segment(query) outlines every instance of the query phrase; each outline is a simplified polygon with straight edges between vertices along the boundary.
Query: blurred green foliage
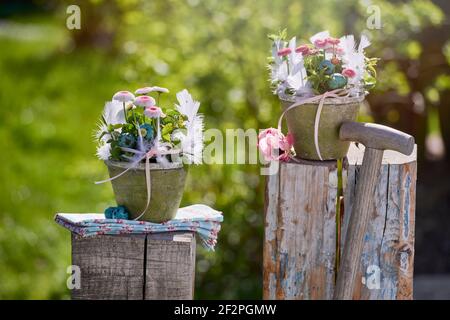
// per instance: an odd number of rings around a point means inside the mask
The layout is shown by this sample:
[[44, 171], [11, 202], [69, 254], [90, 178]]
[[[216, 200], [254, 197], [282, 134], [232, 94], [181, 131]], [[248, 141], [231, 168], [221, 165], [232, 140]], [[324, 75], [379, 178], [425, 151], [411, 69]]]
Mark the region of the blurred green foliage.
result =
[[[81, 4], [82, 29], [70, 31], [65, 28], [65, 5], [56, 6], [49, 14], [13, 16], [0, 26], [0, 138], [2, 149], [0, 161], [0, 298], [68, 298], [66, 269], [70, 262], [70, 234], [52, 221], [55, 212], [101, 212], [105, 207], [115, 204], [110, 185], [94, 186], [93, 181], [107, 176], [106, 167], [96, 159], [92, 133], [104, 104], [119, 88], [132, 90], [145, 85], [157, 85], [170, 88], [173, 103], [175, 92], [187, 87], [201, 103], [201, 110], [206, 116], [206, 127], [223, 130], [234, 128], [262, 128], [275, 125], [279, 110], [278, 102], [270, 93], [266, 67], [269, 45], [268, 34], [287, 27], [289, 32], [305, 41], [314, 33], [328, 28], [336, 36], [348, 33], [358, 34], [366, 28], [367, 6], [372, 3], [381, 6], [382, 30], [368, 30], [374, 45], [368, 49], [370, 56], [393, 57], [380, 64], [378, 90], [380, 94], [392, 90], [401, 95], [408, 95], [411, 91], [401, 59], [418, 60], [422, 54], [422, 43], [414, 36], [425, 28], [441, 24], [444, 18], [443, 12], [429, 1], [358, 1], [186, 0], [145, 1], [141, 0], [93, 1], [67, 1]], [[262, 260], [264, 179], [255, 165], [203, 165], [191, 168], [182, 205], [204, 203], [224, 212], [224, 220], [215, 252], [206, 252], [200, 247], [197, 257], [196, 298], [262, 298]], [[448, 90], [450, 79], [442, 75], [430, 84], [432, 90]], [[445, 53], [450, 61], [448, 45]]]

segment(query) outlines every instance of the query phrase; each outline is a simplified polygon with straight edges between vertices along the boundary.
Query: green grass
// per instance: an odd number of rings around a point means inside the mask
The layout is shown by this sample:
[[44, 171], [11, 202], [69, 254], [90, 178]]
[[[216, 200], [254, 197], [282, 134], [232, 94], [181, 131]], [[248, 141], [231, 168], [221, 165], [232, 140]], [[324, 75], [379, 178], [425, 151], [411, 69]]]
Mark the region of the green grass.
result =
[[114, 204], [111, 189], [108, 184], [97, 186], [92, 182], [105, 176], [106, 171], [102, 163], [94, 157], [95, 147], [92, 136], [96, 121], [102, 109], [104, 100], [123, 84], [120, 77], [114, 71], [114, 59], [100, 52], [83, 52], [63, 53], [64, 38], [56, 28], [46, 25], [16, 24], [10, 29], [19, 34], [35, 30], [34, 37], [13, 39], [0, 32], [0, 88], [0, 139], [2, 147], [0, 173], [3, 181], [0, 185], [0, 290], [0, 298], [68, 298], [65, 282], [67, 277], [66, 269], [70, 262], [70, 241], [69, 232], [53, 223], [54, 214], [59, 211], [72, 212], [102, 211], [108, 204]]

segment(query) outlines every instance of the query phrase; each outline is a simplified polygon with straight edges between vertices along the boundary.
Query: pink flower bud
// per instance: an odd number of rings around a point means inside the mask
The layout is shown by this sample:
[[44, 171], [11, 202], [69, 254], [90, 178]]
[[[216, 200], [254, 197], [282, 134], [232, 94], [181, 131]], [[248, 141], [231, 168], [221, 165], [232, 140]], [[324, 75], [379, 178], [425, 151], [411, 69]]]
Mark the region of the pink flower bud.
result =
[[343, 75], [348, 78], [352, 78], [356, 76], [356, 72], [353, 69], [349, 68], [345, 68], [344, 70], [343, 68], [342, 75]]
[[288, 55], [292, 52], [290, 48], [286, 48], [279, 50], [277, 54], [279, 55], [277, 56], [281, 56], [283, 57]]
[[309, 56], [314, 55], [320, 52], [318, 51], [320, 50], [314, 49], [309, 49], [309, 50], [305, 55], [305, 56]]
[[340, 39], [331, 37], [330, 37], [326, 39], [327, 43], [334, 46], [334, 45], [338, 45], [340, 43]]
[[294, 50], [298, 53], [301, 53], [303, 55], [308, 55], [309, 51], [310, 53], [310, 48], [306, 45], [302, 45], [298, 47]]
[[323, 49], [327, 47], [328, 45], [327, 39], [318, 39], [314, 41], [314, 46], [319, 49]]

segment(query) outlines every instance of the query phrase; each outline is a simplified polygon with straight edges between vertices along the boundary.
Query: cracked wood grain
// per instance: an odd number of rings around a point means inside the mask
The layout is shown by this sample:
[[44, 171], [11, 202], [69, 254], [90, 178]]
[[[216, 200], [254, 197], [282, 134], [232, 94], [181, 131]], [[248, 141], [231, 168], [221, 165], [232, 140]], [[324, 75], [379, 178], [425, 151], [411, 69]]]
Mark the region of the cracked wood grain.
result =
[[72, 264], [80, 267], [81, 275], [81, 288], [71, 290], [72, 299], [79, 300], [131, 300], [154, 299], [193, 299], [195, 267], [195, 238], [193, 233], [178, 232], [165, 233], [139, 236], [133, 235], [102, 235], [84, 238], [72, 234]]
[[[278, 174], [267, 177], [266, 184], [265, 219], [265, 234], [263, 264], [263, 299], [331, 299], [333, 295], [335, 270], [334, 269], [336, 238], [335, 204], [337, 192], [337, 174], [335, 162], [323, 162], [301, 161], [301, 163], [281, 164]], [[366, 233], [360, 269], [357, 274], [361, 281], [355, 290], [354, 299], [412, 299], [413, 287], [414, 231], [415, 216], [416, 152], [408, 157], [392, 151], [385, 151], [383, 158], [381, 172], [376, 188], [374, 203], [370, 213], [369, 225]], [[341, 246], [345, 238], [364, 150], [362, 145], [358, 148], [352, 143], [343, 172], [344, 202], [344, 210], [341, 233]], [[366, 278], [365, 285], [361, 280]], [[379, 287], [376, 282], [379, 277]]]
[[337, 169], [335, 161], [318, 162], [308, 161], [301, 161], [301, 163], [281, 163], [278, 174], [268, 177], [266, 188], [264, 262], [264, 271], [263, 298], [268, 299], [330, 299], [333, 293], [336, 238], [335, 218], [337, 190]]
[[[381, 172], [376, 189], [374, 203], [371, 210], [369, 224], [364, 239], [364, 247], [358, 276], [361, 280], [355, 288], [354, 299], [377, 300], [412, 299], [413, 287], [414, 230], [416, 179], [417, 164], [416, 159], [416, 152], [409, 156], [405, 156], [393, 151], [385, 151]], [[346, 173], [346, 183], [344, 187], [345, 205], [344, 220], [341, 241], [343, 245], [355, 195], [355, 188], [364, 150], [362, 145], [358, 150], [353, 144], [348, 155], [349, 164]]]

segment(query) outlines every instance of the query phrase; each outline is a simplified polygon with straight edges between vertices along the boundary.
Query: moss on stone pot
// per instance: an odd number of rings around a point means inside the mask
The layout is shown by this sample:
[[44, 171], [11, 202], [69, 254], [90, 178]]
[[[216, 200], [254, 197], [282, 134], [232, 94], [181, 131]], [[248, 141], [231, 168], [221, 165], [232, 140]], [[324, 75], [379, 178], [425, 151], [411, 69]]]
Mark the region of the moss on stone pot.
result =
[[[318, 137], [320, 152], [323, 160], [330, 160], [342, 158], [346, 156], [349, 146], [349, 142], [339, 140], [339, 130], [342, 123], [346, 121], [356, 121], [361, 102], [365, 99], [363, 96], [355, 98], [327, 98], [324, 103], [321, 114], [319, 124]], [[293, 134], [294, 140], [294, 148], [296, 153], [296, 157], [311, 160], [320, 160], [315, 148], [314, 139], [314, 125], [318, 103], [301, 105], [288, 111], [285, 116], [289, 131]], [[281, 99], [283, 111], [294, 103], [295, 99]]]
[[[151, 190], [151, 197], [149, 206], [144, 215], [138, 220], [141, 220], [159, 223], [170, 220], [174, 218], [178, 209], [183, 195], [187, 172], [187, 167], [180, 163], [170, 163], [166, 168], [157, 163], [150, 163]], [[141, 163], [138, 167], [111, 181], [117, 204], [125, 206], [130, 214], [130, 220], [138, 217], [145, 208], [147, 200], [147, 193], [145, 173], [145, 164]], [[129, 163], [110, 161], [105, 161], [111, 178], [124, 171]]]

